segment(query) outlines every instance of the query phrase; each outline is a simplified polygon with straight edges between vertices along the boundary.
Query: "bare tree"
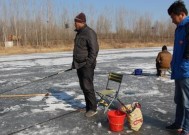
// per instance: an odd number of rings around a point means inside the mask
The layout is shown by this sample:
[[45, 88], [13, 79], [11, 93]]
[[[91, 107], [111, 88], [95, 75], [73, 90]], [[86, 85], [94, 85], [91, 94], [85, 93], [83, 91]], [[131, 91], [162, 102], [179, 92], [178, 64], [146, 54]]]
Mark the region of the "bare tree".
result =
[[0, 3], [1, 6], [2, 4], [1, 10], [2, 8], [2, 15], [3, 15], [2, 19], [1, 23], [2, 21], [2, 35], [3, 33], [2, 37], [3, 41], [7, 41], [7, 37], [8, 25], [7, 27], [8, 23], [8, 19], [7, 16], [8, 18], [7, 10], [7, 6], [5, 2], [6, 1], [0, 1], [3, 3]]
[[110, 20], [104, 16], [102, 16], [102, 15], [98, 17], [97, 22], [97, 26], [96, 27], [97, 33], [107, 35], [110, 33], [111, 27], [111, 20]]
[[116, 23], [115, 21], [116, 27], [116, 32], [119, 36], [120, 39], [125, 39], [126, 37], [125, 38], [126, 34], [125, 36], [126, 32], [126, 23], [125, 25], [126, 17], [127, 13], [125, 8], [123, 7], [124, 8], [119, 8], [119, 9], [116, 13]]
[[[124, 6], [116, 9], [108, 7], [104, 8], [104, 11], [98, 12], [95, 10], [93, 6], [89, 6], [85, 3], [79, 3], [83, 6], [73, 5], [69, 6], [65, 5], [63, 1], [59, 1], [60, 7], [55, 7], [55, 1], [51, 0], [46, 0], [42, 3], [39, 4], [38, 1], [17, 0], [13, 0], [5, 1], [1, 0], [0, 3], [0, 11], [1, 15], [0, 22], [0, 38], [1, 42], [5, 42], [10, 35], [15, 35], [17, 40], [16, 44], [18, 45], [18, 37], [22, 37], [24, 46], [29, 45], [33, 47], [48, 47], [52, 46], [59, 45], [67, 46], [73, 43], [74, 35], [74, 16], [80, 12], [85, 12], [87, 17], [87, 22], [91, 27], [97, 31], [98, 36], [100, 40], [103, 40], [109, 43], [124, 42], [122, 43], [131, 42], [173, 42], [173, 35], [175, 27], [170, 20], [160, 19], [161, 21], [152, 19], [152, 15], [146, 13], [142, 14], [135, 11], [126, 10]], [[69, 10], [70, 6], [72, 10]], [[85, 9], [82, 8], [84, 5]]]

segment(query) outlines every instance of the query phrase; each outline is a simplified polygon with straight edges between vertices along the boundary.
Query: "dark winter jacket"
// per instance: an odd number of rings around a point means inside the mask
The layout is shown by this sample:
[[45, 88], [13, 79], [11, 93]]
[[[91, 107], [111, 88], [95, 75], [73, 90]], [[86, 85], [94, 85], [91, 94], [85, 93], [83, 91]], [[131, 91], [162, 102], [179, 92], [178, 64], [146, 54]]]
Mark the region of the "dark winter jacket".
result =
[[189, 23], [189, 17], [186, 17], [182, 22], [178, 24], [176, 29], [175, 32], [175, 38], [174, 43], [173, 56], [171, 64], [172, 73], [171, 76], [172, 79], [180, 79], [189, 78], [189, 45], [189, 41], [188, 39], [189, 33], [187, 32], [189, 28], [187, 28], [187, 24]]
[[162, 68], [170, 68], [170, 64], [172, 59], [172, 57], [171, 53], [166, 50], [162, 50], [164, 51], [158, 53], [158, 55], [156, 59], [156, 62], [159, 63], [161, 69]]
[[99, 48], [99, 46], [97, 40], [97, 36], [95, 32], [91, 28], [86, 25], [85, 27], [81, 29], [76, 31], [77, 33], [75, 38], [74, 41], [73, 59], [72, 66], [73, 69], [78, 69], [84, 66], [95, 68], [96, 64], [96, 59], [98, 54]]

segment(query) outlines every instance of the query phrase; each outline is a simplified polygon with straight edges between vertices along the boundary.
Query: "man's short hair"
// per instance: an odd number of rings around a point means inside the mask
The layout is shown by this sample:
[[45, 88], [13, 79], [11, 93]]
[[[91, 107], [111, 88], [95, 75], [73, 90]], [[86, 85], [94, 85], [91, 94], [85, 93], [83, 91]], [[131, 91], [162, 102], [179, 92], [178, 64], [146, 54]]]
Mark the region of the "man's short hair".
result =
[[167, 46], [165, 44], [162, 48], [162, 51], [167, 50]]
[[176, 15], [180, 15], [182, 11], [183, 12], [187, 15], [188, 15], [188, 12], [183, 1], [179, 0], [177, 1], [176, 1], [170, 6], [168, 10], [168, 14], [171, 15], [172, 13]]

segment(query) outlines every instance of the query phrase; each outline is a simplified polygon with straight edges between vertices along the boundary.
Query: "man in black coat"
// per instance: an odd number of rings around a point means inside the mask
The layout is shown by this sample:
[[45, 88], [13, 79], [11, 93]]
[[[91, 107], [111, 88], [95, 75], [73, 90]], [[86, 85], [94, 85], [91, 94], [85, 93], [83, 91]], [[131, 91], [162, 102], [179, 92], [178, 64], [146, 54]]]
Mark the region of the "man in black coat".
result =
[[77, 70], [77, 74], [79, 79], [80, 86], [83, 91], [85, 99], [86, 105], [86, 112], [85, 116], [87, 117], [91, 117], [97, 114], [97, 106], [95, 94], [94, 87], [93, 83], [94, 71], [96, 64], [96, 59], [98, 54], [99, 48], [99, 46], [97, 40], [97, 36], [95, 32], [91, 28], [87, 26], [86, 21], [86, 17], [84, 13], [79, 13], [75, 18], [75, 26], [76, 30], [75, 30], [77, 33], [74, 40], [74, 44], [73, 57], [72, 68]]

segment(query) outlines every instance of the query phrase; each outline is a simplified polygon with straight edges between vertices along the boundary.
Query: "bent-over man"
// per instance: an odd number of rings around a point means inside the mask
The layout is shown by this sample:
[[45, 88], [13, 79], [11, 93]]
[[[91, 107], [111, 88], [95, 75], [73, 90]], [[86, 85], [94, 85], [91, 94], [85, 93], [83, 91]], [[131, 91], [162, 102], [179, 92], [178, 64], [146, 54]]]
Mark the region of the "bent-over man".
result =
[[169, 69], [170, 67], [171, 59], [172, 61], [172, 56], [170, 52], [168, 52], [167, 48], [168, 47], [164, 45], [162, 48], [162, 51], [158, 53], [156, 60], [156, 64], [157, 74], [155, 75], [160, 76], [161, 74], [161, 70], [159, 69]]

